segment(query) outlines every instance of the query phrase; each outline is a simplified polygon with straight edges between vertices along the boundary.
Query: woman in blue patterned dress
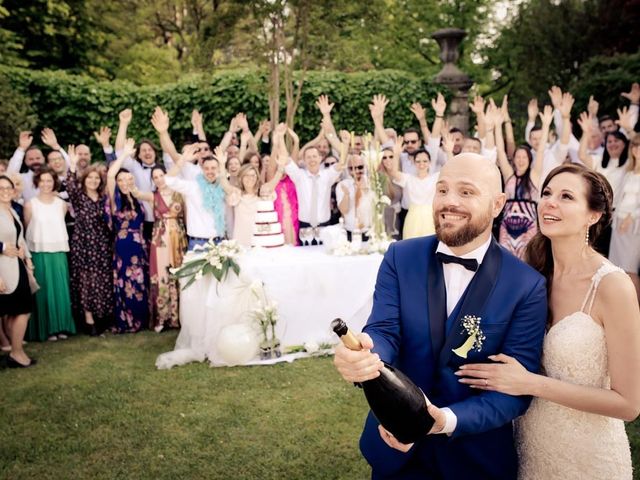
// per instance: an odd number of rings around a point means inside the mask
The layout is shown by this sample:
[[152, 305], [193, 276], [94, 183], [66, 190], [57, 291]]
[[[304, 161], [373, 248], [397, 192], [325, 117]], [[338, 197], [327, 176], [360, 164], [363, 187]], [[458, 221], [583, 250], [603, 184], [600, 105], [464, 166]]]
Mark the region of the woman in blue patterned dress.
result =
[[149, 283], [147, 253], [142, 231], [144, 219], [144, 208], [131, 193], [134, 185], [133, 175], [126, 169], [121, 168], [123, 161], [135, 152], [133, 139], [128, 139], [120, 156], [110, 165], [107, 176], [107, 188], [110, 199], [111, 217], [115, 236], [114, 257], [114, 277], [115, 323], [112, 331], [116, 333], [136, 332], [148, 325], [149, 312], [148, 297], [148, 289]]

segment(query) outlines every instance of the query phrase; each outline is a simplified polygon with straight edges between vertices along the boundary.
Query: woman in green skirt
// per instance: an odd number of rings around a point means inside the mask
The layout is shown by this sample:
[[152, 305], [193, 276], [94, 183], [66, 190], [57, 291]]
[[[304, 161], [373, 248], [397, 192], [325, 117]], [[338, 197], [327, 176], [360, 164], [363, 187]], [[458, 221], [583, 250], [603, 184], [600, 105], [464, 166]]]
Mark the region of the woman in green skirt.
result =
[[46, 166], [33, 176], [34, 186], [39, 189], [39, 194], [27, 203], [24, 210], [27, 244], [31, 252], [35, 277], [41, 288], [35, 293], [36, 305], [29, 327], [29, 339], [40, 341], [66, 339], [68, 334], [76, 334], [71, 308], [69, 285], [69, 274], [66, 251], [69, 252], [68, 236], [65, 225], [65, 216], [67, 212], [67, 204], [57, 196], [60, 183], [57, 175]]

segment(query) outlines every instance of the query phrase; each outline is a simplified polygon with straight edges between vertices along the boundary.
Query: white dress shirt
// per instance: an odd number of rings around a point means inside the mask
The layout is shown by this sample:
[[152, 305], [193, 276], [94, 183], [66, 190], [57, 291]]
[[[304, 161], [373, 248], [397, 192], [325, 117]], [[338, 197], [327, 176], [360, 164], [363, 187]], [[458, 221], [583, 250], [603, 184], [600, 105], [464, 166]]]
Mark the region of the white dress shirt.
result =
[[[308, 170], [299, 168], [292, 160], [285, 166], [285, 171], [289, 176], [295, 185], [299, 203], [298, 217], [301, 222], [311, 223], [313, 217], [312, 212], [312, 208], [316, 210], [316, 220], [318, 224], [329, 222], [331, 214], [330, 210], [331, 190], [332, 185], [337, 181], [340, 176], [340, 172], [333, 166], [326, 168], [321, 167], [319, 171], [316, 175], [312, 175]], [[316, 205], [311, 205], [312, 199], [313, 177], [317, 177], [317, 198]]]
[[[186, 214], [186, 228], [188, 236], [208, 239], [220, 236], [224, 236], [224, 232], [217, 232], [214, 217], [212, 213], [204, 207], [202, 195], [200, 187], [196, 181], [192, 180], [186, 180], [176, 177], [167, 175], [165, 178], [166, 183], [169, 188], [182, 194], [185, 200]], [[218, 207], [224, 209], [225, 205], [223, 204]]]
[[357, 210], [356, 207], [356, 197], [355, 180], [350, 177], [338, 183], [336, 190], [336, 200], [339, 205], [344, 199], [343, 186], [347, 188], [349, 197], [349, 209], [346, 215], [344, 215], [344, 225], [346, 230], [352, 232], [357, 229], [359, 229], [358, 224], [363, 224], [362, 229], [368, 229], [371, 225], [373, 212], [372, 208], [373, 194], [372, 189], [363, 192]]
[[[462, 265], [454, 263], [443, 263], [443, 269], [447, 302], [446, 309], [449, 317], [462, 297], [473, 278], [476, 272], [468, 270]], [[457, 255], [446, 245], [442, 242], [439, 242], [436, 252], [441, 252], [445, 254], [467, 259], [475, 259], [480, 266], [488, 250], [492, 239], [490, 235], [489, 238], [483, 245], [468, 253], [463, 255]], [[440, 433], [449, 434], [455, 431], [457, 424], [457, 418], [451, 409], [446, 407], [441, 409], [445, 414], [446, 420], [444, 428]]]

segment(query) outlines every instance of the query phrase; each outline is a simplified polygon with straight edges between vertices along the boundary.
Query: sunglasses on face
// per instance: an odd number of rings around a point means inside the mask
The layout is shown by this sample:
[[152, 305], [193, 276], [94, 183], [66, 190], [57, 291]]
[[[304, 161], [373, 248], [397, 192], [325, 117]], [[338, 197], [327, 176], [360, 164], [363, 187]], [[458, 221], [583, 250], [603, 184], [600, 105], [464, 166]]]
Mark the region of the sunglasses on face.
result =
[[392, 160], [393, 158], [393, 156], [384, 156], [383, 155], [382, 160]]
[[415, 139], [417, 140], [406, 140], [402, 143], [405, 145], [410, 144], [417, 144], [419, 140]]
[[364, 170], [364, 165], [359, 165], [357, 166], [352, 166], [348, 167], [350, 171], [352, 171], [356, 170], [360, 171]]
[[325, 164], [324, 162], [324, 167], [327, 168], [331, 167], [331, 166], [336, 164], [338, 162], [326, 162]]

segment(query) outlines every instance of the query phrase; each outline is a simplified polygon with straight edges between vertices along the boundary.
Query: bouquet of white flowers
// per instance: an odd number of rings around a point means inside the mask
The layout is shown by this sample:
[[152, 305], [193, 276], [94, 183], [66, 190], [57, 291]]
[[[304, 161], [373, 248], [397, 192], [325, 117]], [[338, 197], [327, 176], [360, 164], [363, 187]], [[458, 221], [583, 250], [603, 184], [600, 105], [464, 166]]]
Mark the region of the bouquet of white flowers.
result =
[[181, 266], [170, 271], [176, 278], [189, 278], [183, 288], [184, 290], [197, 280], [201, 279], [205, 275], [212, 274], [218, 282], [222, 282], [226, 277], [230, 269], [234, 271], [237, 276], [240, 272], [240, 268], [237, 262], [238, 258], [241, 253], [241, 248], [234, 240], [224, 240], [217, 245], [211, 240], [204, 245], [195, 247], [192, 255], [187, 255]]

